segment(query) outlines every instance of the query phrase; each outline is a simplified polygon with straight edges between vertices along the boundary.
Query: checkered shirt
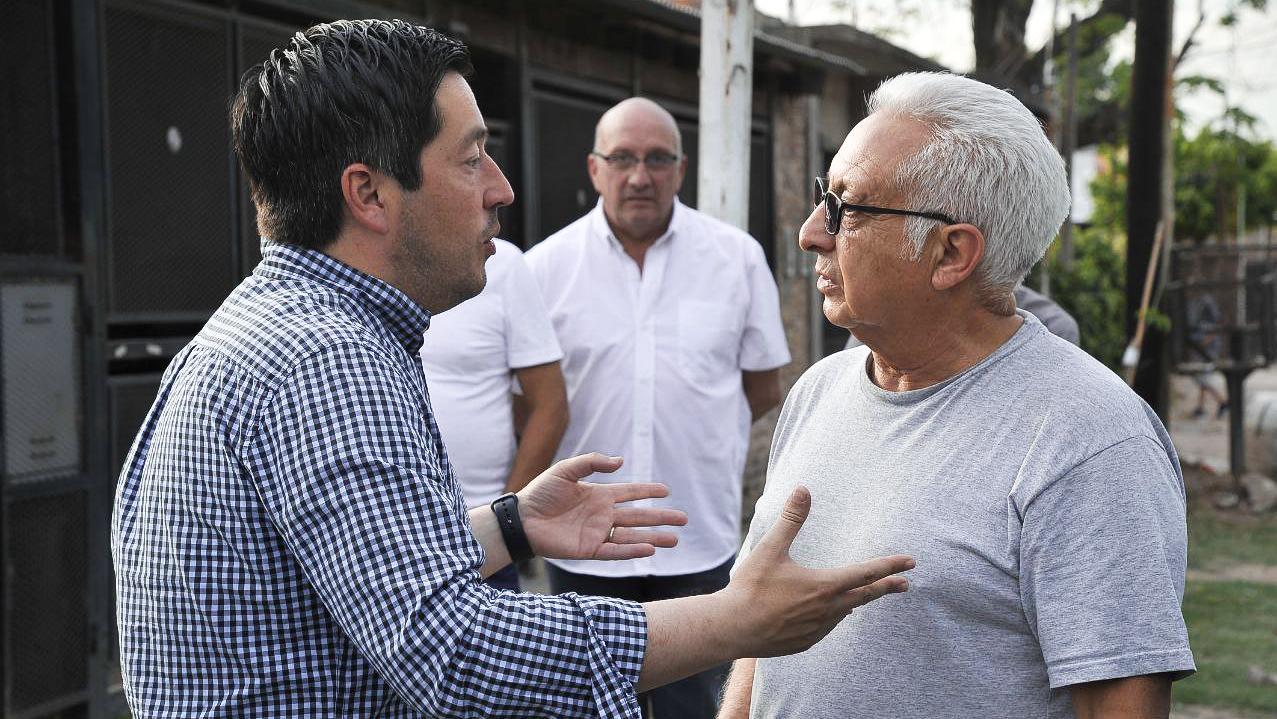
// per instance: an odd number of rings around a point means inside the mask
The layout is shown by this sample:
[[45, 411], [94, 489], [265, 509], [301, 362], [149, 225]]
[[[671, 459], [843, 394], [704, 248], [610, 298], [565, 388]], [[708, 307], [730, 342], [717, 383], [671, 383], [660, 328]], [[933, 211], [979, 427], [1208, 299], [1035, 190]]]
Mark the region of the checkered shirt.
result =
[[479, 582], [485, 553], [473, 536], [462, 497], [435, 424], [417, 354], [430, 315], [397, 290], [316, 251], [273, 245], [256, 271], [233, 292], [195, 339], [172, 362], [121, 474], [111, 527], [125, 693], [136, 717], [638, 717], [635, 689], [646, 645], [646, 617], [638, 604], [571, 595], [548, 597], [497, 591]]

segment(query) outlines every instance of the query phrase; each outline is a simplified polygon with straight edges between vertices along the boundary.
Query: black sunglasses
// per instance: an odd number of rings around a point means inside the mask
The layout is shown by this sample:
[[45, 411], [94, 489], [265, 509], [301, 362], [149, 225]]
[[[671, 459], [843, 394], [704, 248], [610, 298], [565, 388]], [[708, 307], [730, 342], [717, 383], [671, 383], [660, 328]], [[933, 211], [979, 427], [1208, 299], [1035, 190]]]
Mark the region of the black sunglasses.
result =
[[824, 204], [825, 216], [825, 231], [832, 236], [837, 234], [843, 212], [856, 211], [872, 214], [888, 214], [921, 217], [941, 222], [947, 225], [957, 224], [953, 219], [943, 213], [927, 212], [888, 208], [844, 202], [841, 198], [827, 190], [824, 179], [816, 177], [813, 189], [813, 206]]

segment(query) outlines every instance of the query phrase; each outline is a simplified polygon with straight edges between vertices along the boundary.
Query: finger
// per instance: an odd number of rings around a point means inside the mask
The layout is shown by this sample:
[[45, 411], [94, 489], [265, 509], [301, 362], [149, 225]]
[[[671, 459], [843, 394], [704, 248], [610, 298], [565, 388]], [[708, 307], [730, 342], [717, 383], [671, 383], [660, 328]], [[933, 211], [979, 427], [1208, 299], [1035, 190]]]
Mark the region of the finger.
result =
[[787, 554], [795, 538], [809, 514], [811, 505], [811, 494], [804, 485], [798, 485], [790, 494], [777, 521], [760, 540], [760, 545], [782, 553]]
[[829, 570], [832, 580], [839, 589], [845, 591], [867, 586], [889, 576], [913, 569], [916, 565], [911, 557], [904, 555], [894, 555], [886, 557], [881, 557], [835, 569]]
[[865, 586], [844, 593], [845, 602], [844, 607], [848, 613], [854, 609], [889, 594], [906, 592], [910, 585], [906, 578], [898, 576], [890, 576]]
[[609, 542], [599, 546], [594, 558], [600, 560], [618, 560], [638, 558], [652, 556], [657, 549], [651, 544], [618, 544]]
[[669, 493], [667, 485], [658, 483], [620, 483], [607, 485], [614, 503], [622, 503], [642, 499], [667, 497]]
[[649, 531], [633, 529], [618, 526], [612, 531], [612, 535], [608, 542], [618, 544], [648, 544], [662, 548], [670, 548], [676, 546], [678, 539], [676, 533], [663, 531]]
[[621, 465], [623, 461], [621, 457], [614, 457], [595, 452], [563, 459], [550, 468], [549, 472], [559, 477], [572, 481], [579, 481], [596, 472], [610, 473], [616, 471]]
[[627, 508], [614, 510], [613, 517], [613, 524], [618, 527], [682, 526], [687, 524], [688, 520], [687, 514], [680, 510], [665, 508]]

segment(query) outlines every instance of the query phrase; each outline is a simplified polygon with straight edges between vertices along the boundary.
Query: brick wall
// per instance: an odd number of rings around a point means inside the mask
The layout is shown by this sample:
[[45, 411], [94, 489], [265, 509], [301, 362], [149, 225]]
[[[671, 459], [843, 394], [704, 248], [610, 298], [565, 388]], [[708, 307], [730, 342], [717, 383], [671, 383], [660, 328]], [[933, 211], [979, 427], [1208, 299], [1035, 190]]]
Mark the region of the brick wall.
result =
[[[782, 393], [786, 393], [812, 361], [810, 350], [811, 337], [812, 279], [804, 267], [811, 264], [811, 256], [796, 250], [797, 233], [810, 211], [808, 192], [811, 181], [809, 164], [808, 131], [808, 104], [804, 95], [778, 94], [773, 104], [772, 119], [772, 161], [774, 197], [774, 236], [777, 280], [780, 292], [781, 313], [792, 360], [781, 372]], [[753, 425], [744, 478], [742, 531], [747, 529], [755, 503], [763, 488], [770, 442], [779, 411], [778, 407]]]

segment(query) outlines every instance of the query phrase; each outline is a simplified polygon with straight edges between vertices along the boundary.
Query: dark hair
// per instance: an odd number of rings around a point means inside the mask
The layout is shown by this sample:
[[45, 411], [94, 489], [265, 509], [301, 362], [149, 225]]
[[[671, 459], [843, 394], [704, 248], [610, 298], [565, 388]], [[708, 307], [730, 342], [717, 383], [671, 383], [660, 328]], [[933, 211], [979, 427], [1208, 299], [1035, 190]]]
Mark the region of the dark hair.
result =
[[451, 70], [467, 76], [472, 70], [466, 46], [434, 30], [396, 20], [342, 21], [318, 25], [295, 35], [286, 47], [274, 49], [263, 64], [249, 69], [242, 77], [230, 112], [234, 149], [250, 184], [260, 232], [273, 241], [320, 249], [337, 239], [345, 204], [338, 179], [346, 166], [361, 162], [391, 175], [407, 191], [421, 187], [420, 153], [441, 128], [434, 96], [445, 74]]

